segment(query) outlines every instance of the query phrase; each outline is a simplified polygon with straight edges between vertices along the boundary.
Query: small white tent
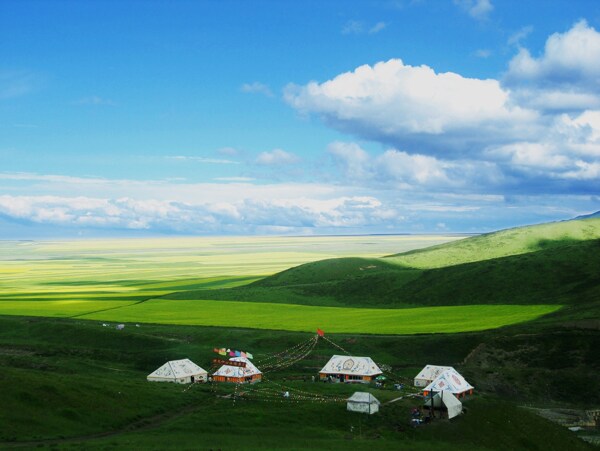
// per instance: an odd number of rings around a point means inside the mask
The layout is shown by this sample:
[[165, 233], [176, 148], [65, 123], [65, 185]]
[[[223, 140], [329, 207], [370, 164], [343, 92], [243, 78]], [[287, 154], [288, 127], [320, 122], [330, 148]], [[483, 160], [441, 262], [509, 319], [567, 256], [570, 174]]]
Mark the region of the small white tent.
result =
[[430, 365], [428, 364], [422, 369], [414, 379], [414, 387], [425, 387], [438, 377], [442, 373], [447, 370], [453, 369], [452, 367], [435, 365]]
[[433, 405], [435, 408], [439, 408], [443, 405], [447, 409], [448, 415], [448, 419], [451, 419], [459, 415], [462, 411], [462, 404], [451, 392], [447, 391], [442, 391], [437, 393], [431, 398], [427, 399], [425, 406], [430, 407], [433, 400]]
[[355, 392], [347, 401], [347, 410], [350, 411], [371, 414], [378, 412], [380, 403], [373, 395], [367, 392]]
[[187, 359], [176, 360], [170, 361], [166, 363], [152, 373], [147, 376], [147, 381], [160, 382], [171, 382], [183, 384], [197, 382], [206, 382], [208, 373], [190, 360], [186, 358]]
[[427, 396], [431, 392], [437, 393], [443, 391], [448, 391], [457, 397], [462, 395], [471, 394], [474, 388], [474, 387], [467, 382], [462, 375], [452, 368], [443, 372], [436, 379], [423, 389], [424, 395]]
[[363, 382], [368, 383], [383, 372], [372, 359], [368, 357], [361, 357], [334, 355], [321, 370], [319, 373], [321, 379], [325, 379], [330, 378], [334, 381], [345, 382]]

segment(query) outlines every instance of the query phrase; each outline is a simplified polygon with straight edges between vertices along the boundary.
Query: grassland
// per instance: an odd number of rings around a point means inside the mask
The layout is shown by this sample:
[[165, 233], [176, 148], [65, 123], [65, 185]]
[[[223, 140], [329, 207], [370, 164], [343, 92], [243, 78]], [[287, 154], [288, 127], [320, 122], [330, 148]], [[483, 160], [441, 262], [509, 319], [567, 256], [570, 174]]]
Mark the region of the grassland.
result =
[[[244, 449], [399, 449], [496, 449], [583, 450], [589, 448], [572, 433], [516, 406], [513, 398], [520, 403], [531, 402], [539, 395], [534, 388], [553, 403], [561, 393], [564, 401], [573, 399], [569, 393], [554, 390], [572, 376], [569, 368], [555, 368], [548, 371], [534, 365], [546, 365], [531, 346], [531, 334], [524, 334], [516, 341], [498, 331], [436, 336], [383, 336], [339, 335], [332, 339], [359, 355], [371, 355], [376, 361], [390, 366], [393, 380], [409, 381], [425, 362], [433, 361], [456, 366], [477, 388], [477, 395], [465, 403], [467, 414], [451, 422], [442, 419], [429, 427], [414, 430], [408, 425], [410, 409], [420, 401], [408, 398], [383, 406], [380, 414], [368, 417], [346, 411], [344, 402], [283, 402], [279, 399], [227, 398], [235, 389], [227, 386], [197, 386], [189, 390], [179, 385], [147, 383], [144, 377], [168, 359], [187, 357], [208, 368], [213, 347], [229, 346], [253, 351], [257, 362], [307, 339], [310, 334], [241, 329], [156, 325], [145, 325], [120, 331], [103, 327], [96, 322], [50, 318], [2, 317], [0, 321], [0, 351], [2, 407], [0, 411], [0, 449], [10, 447], [65, 449], [227, 449], [243, 442]], [[314, 352], [288, 369], [268, 375], [275, 385], [266, 382], [256, 387], [287, 387], [292, 393], [301, 391], [346, 397], [356, 390], [355, 386], [322, 384], [293, 379], [303, 375], [309, 380], [337, 349], [321, 340]], [[513, 347], [522, 359], [530, 359], [530, 386], [518, 384], [519, 396], [500, 399], [487, 384], [491, 382], [512, 388], [523, 364], [513, 360], [507, 350]], [[566, 342], [566, 346], [578, 345], [578, 356], [598, 360], [590, 333], [579, 332], [578, 343], [564, 336], [544, 338], [551, 346]], [[502, 364], [509, 379], [490, 379], [488, 373], [498, 371], [499, 362], [485, 361], [486, 351], [471, 357], [474, 347], [489, 346], [491, 355], [498, 343], [505, 352]], [[390, 388], [362, 387], [385, 402], [411, 391], [396, 392]], [[523, 355], [523, 346], [536, 355]]]
[[560, 306], [551, 305], [509, 306], [490, 305], [440, 307], [405, 309], [386, 309], [344, 308], [282, 304], [210, 301], [202, 300], [176, 301], [160, 299], [99, 312], [81, 315], [81, 319], [94, 319], [111, 321], [146, 322], [165, 324], [198, 325], [224, 327], [232, 326], [248, 328], [312, 332], [321, 327], [331, 333], [390, 334], [449, 333], [475, 331], [496, 328], [524, 321], [528, 321], [558, 310]]
[[[573, 434], [518, 406], [597, 408], [600, 402], [600, 333], [600, 258], [599, 221], [585, 220], [501, 232], [395, 255], [411, 248], [410, 237], [316, 238], [196, 241], [115, 242], [107, 248], [107, 242], [0, 244], [0, 312], [0, 394], [0, 448], [113, 449], [282, 449], [537, 449], [542, 450], [591, 449]], [[304, 323], [309, 331], [324, 327], [332, 340], [355, 355], [368, 355], [385, 367], [390, 382], [400, 381], [408, 385], [401, 392], [362, 386], [386, 403], [402, 394], [403, 400], [383, 406], [380, 415], [365, 417], [347, 412], [341, 402], [285, 402], [279, 397], [255, 398], [240, 392], [233, 403], [233, 386], [181, 386], [147, 383], [144, 377], [167, 360], [187, 357], [209, 369], [214, 347], [225, 346], [253, 351], [257, 364], [313, 335], [291, 330]], [[442, 420], [419, 430], [408, 427], [409, 410], [420, 402], [408, 396], [412, 377], [428, 362], [455, 366], [476, 388], [476, 396], [465, 403], [467, 414], [450, 422]], [[284, 370], [271, 372], [259, 388], [313, 393], [344, 398], [356, 390], [354, 386], [306, 383], [338, 349], [322, 339], [313, 353]], [[128, 323], [124, 330], [101, 326], [104, 321]], [[211, 328], [180, 323], [207, 324], [205, 312], [210, 312]], [[340, 310], [349, 314], [345, 325], [339, 320]]]

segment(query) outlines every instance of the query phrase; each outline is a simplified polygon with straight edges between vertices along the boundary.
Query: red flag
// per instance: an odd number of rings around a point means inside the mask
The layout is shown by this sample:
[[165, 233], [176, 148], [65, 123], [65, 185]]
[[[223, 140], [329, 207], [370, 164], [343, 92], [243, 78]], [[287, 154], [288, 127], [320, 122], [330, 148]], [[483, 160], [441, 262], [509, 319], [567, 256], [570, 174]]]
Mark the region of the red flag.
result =
[[321, 337], [324, 337], [324, 331], [319, 328], [317, 328], [317, 335]]

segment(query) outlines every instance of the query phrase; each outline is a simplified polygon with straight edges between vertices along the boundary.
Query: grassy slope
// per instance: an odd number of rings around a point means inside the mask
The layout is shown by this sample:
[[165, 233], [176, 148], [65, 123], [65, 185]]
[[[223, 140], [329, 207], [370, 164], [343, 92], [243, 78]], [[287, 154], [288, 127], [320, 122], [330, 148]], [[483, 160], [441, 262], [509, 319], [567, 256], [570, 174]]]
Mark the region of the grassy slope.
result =
[[[578, 315], [596, 319], [600, 297], [600, 238], [600, 220], [584, 220], [522, 228], [467, 239], [448, 244], [383, 259], [369, 259], [351, 258], [328, 260], [302, 265], [245, 286], [226, 290], [202, 290], [176, 293], [165, 297], [176, 299], [214, 299], [338, 306], [375, 307], [405, 307], [442, 305], [505, 304], [566, 304], [579, 311]], [[415, 269], [410, 264], [431, 269]], [[442, 261], [449, 266], [439, 267]]]
[[[368, 417], [347, 412], [343, 404], [282, 403], [278, 402], [224, 400], [214, 396], [231, 392], [231, 387], [218, 386], [216, 394], [199, 387], [184, 391], [184, 387], [146, 382], [145, 376], [169, 358], [188, 357], [205, 367], [213, 356], [212, 347], [229, 346], [253, 351], [257, 361], [307, 339], [309, 334], [196, 327], [145, 326], [117, 331], [92, 322], [45, 318], [0, 318], [0, 391], [4, 405], [0, 412], [0, 447], [12, 441], [68, 438], [117, 430], [117, 435], [104, 438], [89, 438], [57, 443], [58, 448], [113, 449], [228, 449], [243, 442], [245, 449], [347, 449], [349, 445], [356, 449], [402, 448], [413, 449], [570, 449], [589, 449], [565, 429], [554, 425], [493, 396], [479, 396], [466, 403], [467, 415], [449, 423], [443, 421], [417, 431], [408, 427], [409, 411], [416, 403], [408, 400], [385, 406], [379, 415]], [[499, 337], [489, 333], [447, 335], [440, 346], [440, 337], [367, 337], [358, 335], [336, 336], [333, 340], [357, 354], [366, 355], [392, 366], [394, 373], [411, 377], [425, 363], [432, 361], [456, 366], [479, 387], [482, 379], [461, 362], [479, 342], [494, 343]], [[293, 389], [349, 396], [357, 387], [284, 381], [285, 376], [314, 375], [336, 349], [321, 341], [313, 354], [282, 373], [271, 373], [270, 378]], [[370, 389], [382, 402], [397, 397], [398, 391]], [[155, 423], [156, 415], [166, 417]]]

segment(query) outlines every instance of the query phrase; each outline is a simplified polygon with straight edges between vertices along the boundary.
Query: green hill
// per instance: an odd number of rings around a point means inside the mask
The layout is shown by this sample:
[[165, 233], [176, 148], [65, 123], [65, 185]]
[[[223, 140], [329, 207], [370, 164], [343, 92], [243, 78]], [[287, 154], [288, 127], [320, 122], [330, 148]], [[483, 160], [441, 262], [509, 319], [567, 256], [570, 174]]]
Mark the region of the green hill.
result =
[[600, 220], [593, 219], [547, 224], [515, 229], [474, 237], [443, 245], [378, 259], [348, 258], [324, 260], [295, 267], [245, 286], [226, 290], [204, 290], [175, 293], [166, 297], [176, 299], [215, 299], [314, 305], [399, 308], [421, 306], [492, 304], [558, 304], [585, 307], [583, 317], [596, 317], [596, 303], [600, 298]]

